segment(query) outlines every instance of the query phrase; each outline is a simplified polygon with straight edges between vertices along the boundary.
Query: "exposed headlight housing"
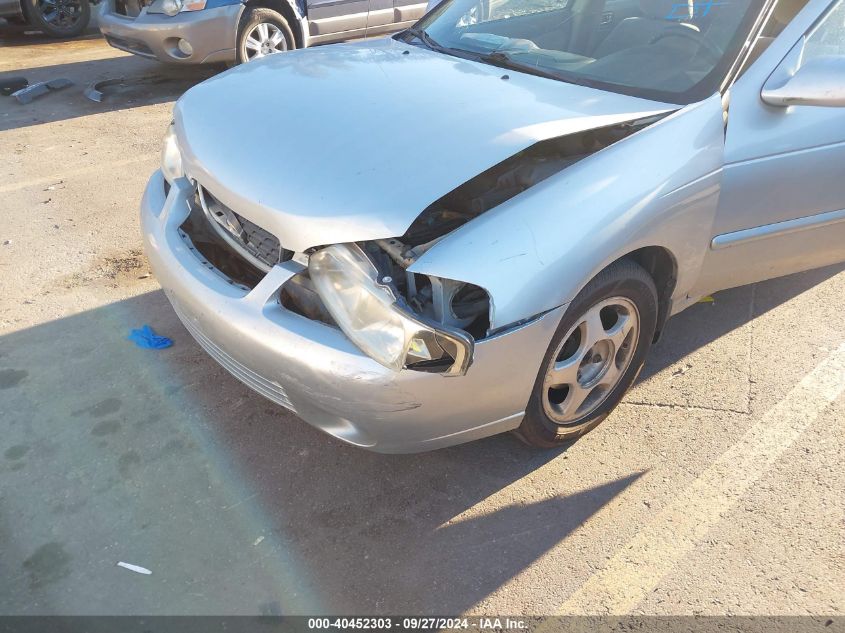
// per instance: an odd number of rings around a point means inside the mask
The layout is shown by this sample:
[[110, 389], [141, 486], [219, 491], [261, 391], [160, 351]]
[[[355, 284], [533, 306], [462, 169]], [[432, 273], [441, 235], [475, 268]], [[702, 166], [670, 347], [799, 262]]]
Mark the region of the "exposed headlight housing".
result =
[[171, 186], [175, 180], [183, 176], [181, 154], [178, 146], [173, 122], [171, 123], [164, 138], [161, 161], [161, 170], [166, 180]]
[[362, 351], [381, 364], [396, 371], [409, 366], [436, 371], [449, 375], [463, 375], [471, 364], [474, 342], [472, 337], [464, 332], [430, 324], [401, 305], [388, 284], [382, 282], [375, 266], [359, 247], [353, 244], [328, 246], [310, 256], [309, 263], [309, 275], [326, 308], [343, 331]]

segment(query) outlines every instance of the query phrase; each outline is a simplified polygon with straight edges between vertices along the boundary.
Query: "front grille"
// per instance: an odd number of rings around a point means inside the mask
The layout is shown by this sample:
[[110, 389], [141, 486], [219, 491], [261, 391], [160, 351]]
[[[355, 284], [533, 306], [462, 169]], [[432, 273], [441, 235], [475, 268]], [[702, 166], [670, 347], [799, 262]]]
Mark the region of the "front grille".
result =
[[152, 0], [115, 0], [115, 13], [129, 17], [137, 17], [143, 8], [152, 4]]
[[263, 278], [266, 272], [241, 256], [228, 241], [222, 238], [219, 231], [214, 228], [215, 222], [211, 221], [198, 203], [192, 203], [189, 215], [179, 228], [179, 232], [190, 251], [194, 253], [203, 265], [220, 274], [231, 283], [248, 290], [255, 287]]
[[284, 249], [277, 237], [268, 231], [240, 215], [217, 199], [206, 189], [198, 184], [197, 193], [197, 199], [214, 227], [223, 238], [236, 250], [249, 261], [267, 273], [275, 264], [291, 259], [293, 255], [292, 251]]
[[111, 35], [105, 35], [107, 42], [113, 47], [145, 57], [151, 58], [155, 58], [153, 51], [145, 44], [141, 42], [118, 37]]
[[220, 348], [206, 336], [189, 317], [182, 312], [177, 302], [172, 301], [175, 312], [191, 335], [207, 353], [225, 369], [241, 382], [261, 395], [295, 413], [296, 411], [285, 391], [279, 384], [260, 375], [237, 361]]
[[198, 185], [189, 201], [190, 213], [180, 227], [180, 233], [191, 251], [195, 253], [203, 264], [226, 278], [229, 282], [248, 289], [254, 288], [274, 265], [291, 259], [294, 253], [282, 247], [277, 238], [271, 233], [225, 206], [206, 189]]
[[293, 255], [289, 252], [285, 252], [277, 238], [267, 231], [239, 215], [235, 214], [236, 217], [242, 225], [244, 233], [244, 246], [255, 256], [263, 262], [271, 266], [286, 260]]

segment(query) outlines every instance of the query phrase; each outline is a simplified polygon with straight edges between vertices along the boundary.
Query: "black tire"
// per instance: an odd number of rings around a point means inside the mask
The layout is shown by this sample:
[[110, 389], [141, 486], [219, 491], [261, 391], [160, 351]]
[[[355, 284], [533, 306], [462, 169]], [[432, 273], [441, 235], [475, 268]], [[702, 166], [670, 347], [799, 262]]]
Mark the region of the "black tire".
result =
[[36, 0], [23, 0], [22, 4], [26, 18], [30, 25], [50, 37], [60, 39], [71, 38], [81, 35], [89, 25], [91, 13], [90, 0]]
[[245, 10], [239, 24], [237, 36], [237, 63], [245, 63], [251, 59], [247, 46], [247, 40], [250, 33], [260, 24], [267, 24], [276, 27], [284, 38], [284, 50], [294, 50], [296, 46], [294, 35], [286, 19], [279, 13], [271, 9], [260, 7], [250, 7]]
[[[658, 305], [657, 293], [653, 279], [643, 268], [633, 261], [623, 259], [608, 267], [587, 284], [570, 304], [559, 325], [544, 358], [522, 422], [515, 434], [526, 443], [535, 447], [552, 448], [581, 437], [602, 422], [618, 404], [635, 381], [642, 368], [653, 338], [657, 321]], [[597, 407], [578, 418], [564, 424], [555, 421], [547, 414], [544, 398], [548, 397], [545, 381], [547, 371], [552, 367], [552, 355], [558, 353], [564, 336], [573, 336], [570, 332], [590, 309], [611, 297], [621, 297], [633, 303], [638, 313], [639, 332], [628, 364], [615, 386], [605, 395]]]

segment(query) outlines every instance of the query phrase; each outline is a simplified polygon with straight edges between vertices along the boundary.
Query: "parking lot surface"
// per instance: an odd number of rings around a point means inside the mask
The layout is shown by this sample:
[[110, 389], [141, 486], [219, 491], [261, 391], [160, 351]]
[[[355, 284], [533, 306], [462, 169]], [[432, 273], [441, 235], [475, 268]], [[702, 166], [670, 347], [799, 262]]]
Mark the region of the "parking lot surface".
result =
[[[248, 390], [206, 356], [183, 329], [150, 272], [140, 248], [137, 209], [145, 181], [158, 164], [160, 143], [177, 95], [219, 69], [171, 69], [117, 52], [96, 38], [59, 43], [12, 35], [0, 44], [0, 78], [23, 74], [32, 82], [66, 76], [76, 85], [23, 106], [0, 96], [0, 415], [4, 432], [0, 466], [0, 614], [579, 613], [714, 614], [840, 614], [845, 607], [845, 318], [845, 266], [832, 267], [720, 293], [673, 319], [636, 385], [616, 412], [596, 430], [563, 451], [534, 451], [507, 435], [421, 455], [381, 456], [343, 445]], [[176, 341], [168, 350], [146, 351], [125, 340], [130, 330], [144, 323]], [[94, 80], [124, 78], [99, 104], [86, 100], [81, 90]], [[120, 561], [151, 570], [147, 576], [117, 566]]]

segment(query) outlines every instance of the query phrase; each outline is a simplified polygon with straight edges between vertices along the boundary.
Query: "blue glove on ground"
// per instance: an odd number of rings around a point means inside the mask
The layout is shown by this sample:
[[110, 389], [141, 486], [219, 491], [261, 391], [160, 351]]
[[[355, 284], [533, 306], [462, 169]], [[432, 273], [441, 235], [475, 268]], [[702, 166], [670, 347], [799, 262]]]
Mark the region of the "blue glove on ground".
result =
[[145, 324], [139, 329], [133, 329], [127, 339], [132, 341], [139, 347], [147, 349], [163, 349], [173, 346], [173, 341], [169, 338], [157, 335], [150, 326]]

